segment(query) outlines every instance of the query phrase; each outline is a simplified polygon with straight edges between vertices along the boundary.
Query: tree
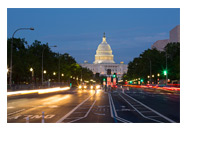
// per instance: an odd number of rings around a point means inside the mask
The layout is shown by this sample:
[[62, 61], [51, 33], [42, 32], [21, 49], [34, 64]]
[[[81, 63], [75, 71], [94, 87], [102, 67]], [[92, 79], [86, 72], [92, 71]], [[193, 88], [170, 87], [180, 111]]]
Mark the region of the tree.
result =
[[[24, 40], [26, 39], [14, 38], [13, 41], [12, 58], [12, 81], [14, 81], [14, 84], [18, 84], [22, 82], [26, 82], [28, 81], [28, 77], [29, 73], [28, 69], [26, 69], [27, 65], [27, 60], [26, 62], [27, 56], [27, 48], [26, 50], [25, 45], [28, 43]], [[11, 38], [7, 40], [7, 62], [8, 68], [10, 68], [11, 50], [11, 44], [12, 38]]]
[[[166, 49], [162, 52], [159, 51], [155, 49], [149, 49], [144, 51], [140, 56], [133, 59], [133, 61], [130, 61], [128, 65], [128, 70], [127, 75], [124, 75], [123, 79], [131, 80], [139, 78], [141, 78], [145, 81], [150, 80], [146, 77], [149, 76], [150, 76], [150, 70], [152, 75], [154, 75], [154, 78], [152, 78], [152, 81], [156, 81], [156, 76], [158, 73], [162, 76], [158, 77], [163, 79], [166, 77], [162, 74], [161, 74], [166, 68], [166, 52], [167, 50], [167, 54], [168, 74], [168, 78], [172, 79], [180, 79], [180, 43], [170, 43], [164, 48]], [[151, 66], [151, 71], [150, 69]]]
[[172, 80], [176, 80], [178, 79], [179, 81], [180, 77], [180, 44], [179, 42], [177, 43], [168, 43], [165, 48], [165, 52], [167, 52], [167, 62], [168, 74], [168, 78], [170, 78]]
[[[48, 45], [48, 43], [44, 44], [43, 44], [39, 41], [36, 40], [29, 46], [25, 40], [26, 39], [22, 39], [18, 38], [18, 39], [14, 38], [13, 45], [13, 68], [12, 73], [13, 71], [12, 78], [15, 84], [31, 83], [32, 76], [29, 68], [33, 68], [34, 72], [34, 78], [35, 84], [41, 84], [42, 72], [42, 52], [44, 49], [43, 56], [43, 70], [46, 70], [46, 74], [43, 75], [44, 79], [44, 82], [49, 80], [50, 79], [54, 82], [58, 82], [59, 76], [58, 78], [59, 68], [59, 62], [60, 64], [60, 81], [63, 82], [69, 81], [71, 76], [81, 78], [81, 72], [82, 74], [82, 78], [88, 80], [92, 78], [93, 74], [89, 69], [83, 68], [78, 64], [76, 62], [74, 58], [67, 53], [65, 53], [61, 55], [57, 53], [51, 51], [51, 50]], [[8, 69], [10, 66], [10, 58], [11, 40], [13, 39], [8, 39], [7, 53], [8, 60], [7, 58]], [[56, 75], [53, 74], [55, 71]], [[64, 76], [61, 75], [64, 74]]]

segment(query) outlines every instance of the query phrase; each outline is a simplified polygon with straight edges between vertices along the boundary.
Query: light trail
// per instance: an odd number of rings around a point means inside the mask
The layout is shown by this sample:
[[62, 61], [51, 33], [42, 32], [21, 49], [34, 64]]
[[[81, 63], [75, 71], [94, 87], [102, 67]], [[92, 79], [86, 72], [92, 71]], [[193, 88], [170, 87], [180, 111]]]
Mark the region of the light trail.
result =
[[42, 89], [32, 90], [27, 90], [19, 91], [7, 92], [7, 96], [16, 95], [21, 95], [33, 93], [40, 94], [44, 94], [49, 93], [63, 91], [68, 90], [71, 88], [69, 87], [65, 87], [63, 88], [57, 87], [55, 88]]
[[154, 88], [164, 90], [178, 91], [180, 91], [180, 88], [178, 87], [171, 87], [173, 86], [169, 87], [160, 87], [157, 85], [124, 85], [124, 86], [138, 88]]

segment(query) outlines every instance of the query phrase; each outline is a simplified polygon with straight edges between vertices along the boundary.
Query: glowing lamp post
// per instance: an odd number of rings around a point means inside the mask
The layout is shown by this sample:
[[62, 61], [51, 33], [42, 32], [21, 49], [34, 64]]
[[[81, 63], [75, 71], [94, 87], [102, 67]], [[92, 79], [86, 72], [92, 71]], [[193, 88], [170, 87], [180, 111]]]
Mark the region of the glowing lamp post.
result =
[[[42, 53], [42, 87], [43, 85], [43, 57], [44, 51], [46, 47], [44, 47]], [[55, 45], [53, 46], [48, 46], [51, 47], [58, 47]], [[44, 72], [44, 74], [45, 74], [45, 73]]]
[[158, 77], [157, 82], [159, 85], [159, 80], [160, 74], [158, 72], [157, 77]]
[[12, 36], [11, 47], [11, 53], [10, 66], [10, 81], [9, 79], [10, 89], [12, 86], [12, 52], [13, 46], [14, 36], [17, 31], [22, 30], [34, 30], [34, 28], [20, 28], [18, 29], [14, 32]]
[[31, 79], [33, 83], [34, 77], [34, 71], [32, 67], [31, 66], [30, 71], [32, 74], [32, 79]]

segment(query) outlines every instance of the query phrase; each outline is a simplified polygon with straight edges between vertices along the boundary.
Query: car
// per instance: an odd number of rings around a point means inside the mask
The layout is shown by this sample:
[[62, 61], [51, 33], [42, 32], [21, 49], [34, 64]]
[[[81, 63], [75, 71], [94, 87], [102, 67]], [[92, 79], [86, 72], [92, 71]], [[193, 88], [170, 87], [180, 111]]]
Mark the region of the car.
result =
[[100, 85], [91, 85], [90, 88], [91, 90], [95, 90], [100, 89]]
[[80, 85], [79, 84], [78, 89], [87, 89], [87, 85]]

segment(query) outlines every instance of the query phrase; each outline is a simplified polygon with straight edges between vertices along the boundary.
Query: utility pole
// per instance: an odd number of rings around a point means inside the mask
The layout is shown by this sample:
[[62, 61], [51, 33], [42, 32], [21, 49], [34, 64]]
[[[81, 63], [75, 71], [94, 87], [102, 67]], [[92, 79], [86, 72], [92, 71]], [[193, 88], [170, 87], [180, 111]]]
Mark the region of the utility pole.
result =
[[59, 68], [58, 77], [59, 87], [60, 85], [60, 59], [61, 57], [59, 53], [58, 52], [59, 56]]
[[151, 83], [152, 74], [151, 67], [151, 59], [150, 61], [150, 85]]

